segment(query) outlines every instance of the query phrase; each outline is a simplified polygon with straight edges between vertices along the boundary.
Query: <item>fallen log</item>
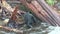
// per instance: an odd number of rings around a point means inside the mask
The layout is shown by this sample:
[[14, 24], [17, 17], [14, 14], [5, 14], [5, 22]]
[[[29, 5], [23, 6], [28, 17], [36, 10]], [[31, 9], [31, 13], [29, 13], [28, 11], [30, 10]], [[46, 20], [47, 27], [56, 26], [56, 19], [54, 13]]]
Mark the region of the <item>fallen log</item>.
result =
[[[56, 21], [54, 23], [56, 23], [56, 25], [60, 26], [60, 17], [59, 17], [57, 12], [50, 7], [49, 8], [48, 4], [45, 4], [47, 3], [43, 0], [35, 0], [38, 1], [38, 4], [39, 2], [42, 7], [49, 15], [52, 19], [52, 20]], [[52, 23], [53, 23], [53, 22], [52, 22]]]
[[[46, 19], [50, 21], [51, 24], [56, 25], [56, 22], [55, 24], [53, 19], [52, 21], [52, 19], [48, 14], [48, 12], [47, 14], [39, 4], [37, 1], [32, 1], [31, 4], [33, 4], [36, 8], [38, 11], [38, 12], [42, 12], [40, 14], [42, 13]], [[45, 12], [46, 15], [44, 15]], [[34, 3], [35, 3], [35, 4], [34, 5]], [[53, 22], [53, 23], [52, 24], [52, 22]]]

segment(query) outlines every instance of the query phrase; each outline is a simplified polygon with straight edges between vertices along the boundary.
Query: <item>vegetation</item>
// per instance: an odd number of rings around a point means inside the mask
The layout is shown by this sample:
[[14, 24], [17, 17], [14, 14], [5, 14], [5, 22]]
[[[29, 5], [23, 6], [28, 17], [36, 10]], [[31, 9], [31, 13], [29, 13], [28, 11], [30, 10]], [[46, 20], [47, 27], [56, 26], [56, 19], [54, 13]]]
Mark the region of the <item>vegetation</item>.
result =
[[56, 0], [46, 0], [47, 3], [52, 6], [55, 4]]

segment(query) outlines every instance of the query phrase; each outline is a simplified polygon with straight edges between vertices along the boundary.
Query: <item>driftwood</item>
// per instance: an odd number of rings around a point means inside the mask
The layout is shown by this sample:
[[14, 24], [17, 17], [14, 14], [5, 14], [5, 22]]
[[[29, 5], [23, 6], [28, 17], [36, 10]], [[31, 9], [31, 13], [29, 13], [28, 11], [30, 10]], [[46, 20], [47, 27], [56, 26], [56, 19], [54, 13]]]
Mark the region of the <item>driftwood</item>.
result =
[[35, 13], [37, 17], [42, 20], [46, 22], [52, 24], [50, 25], [58, 26], [56, 25], [60, 26], [60, 19], [57, 12], [53, 10], [51, 9], [53, 8], [51, 8], [46, 4], [44, 0], [35, 0], [28, 2], [25, 0], [20, 0], [23, 4], [24, 5], [29, 8], [34, 12], [34, 15]]
[[12, 31], [18, 33], [23, 34], [23, 30], [20, 30], [8, 27], [4, 26], [0, 26], [0, 29], [3, 29], [7, 31]]

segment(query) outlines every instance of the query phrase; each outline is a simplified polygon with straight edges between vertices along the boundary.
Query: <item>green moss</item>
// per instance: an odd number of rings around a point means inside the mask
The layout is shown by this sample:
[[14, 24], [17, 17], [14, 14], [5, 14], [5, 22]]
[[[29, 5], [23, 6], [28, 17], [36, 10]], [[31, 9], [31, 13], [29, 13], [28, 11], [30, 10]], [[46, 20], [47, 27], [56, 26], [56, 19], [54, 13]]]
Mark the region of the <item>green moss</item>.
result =
[[52, 6], [53, 5], [54, 5], [56, 0], [46, 0], [47, 3]]

